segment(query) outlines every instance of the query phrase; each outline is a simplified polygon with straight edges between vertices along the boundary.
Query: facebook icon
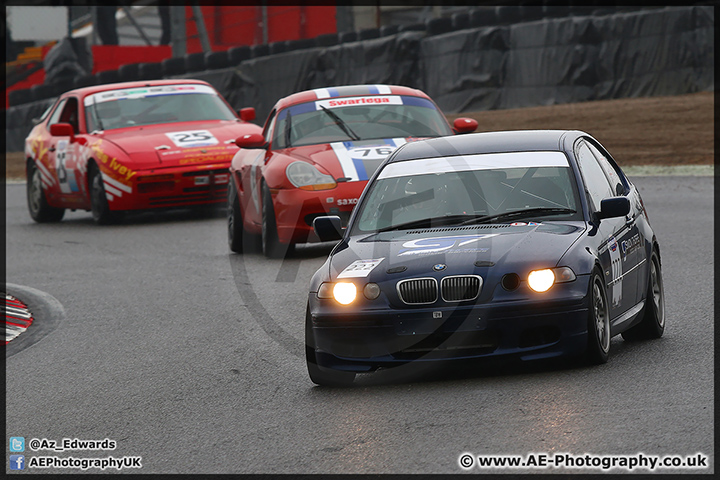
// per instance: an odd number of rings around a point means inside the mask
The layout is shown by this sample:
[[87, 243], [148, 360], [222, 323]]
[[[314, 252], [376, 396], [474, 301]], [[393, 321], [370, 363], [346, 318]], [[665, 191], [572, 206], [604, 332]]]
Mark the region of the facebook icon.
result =
[[24, 470], [25, 463], [25, 459], [24, 455], [10, 455], [10, 469], [13, 470]]

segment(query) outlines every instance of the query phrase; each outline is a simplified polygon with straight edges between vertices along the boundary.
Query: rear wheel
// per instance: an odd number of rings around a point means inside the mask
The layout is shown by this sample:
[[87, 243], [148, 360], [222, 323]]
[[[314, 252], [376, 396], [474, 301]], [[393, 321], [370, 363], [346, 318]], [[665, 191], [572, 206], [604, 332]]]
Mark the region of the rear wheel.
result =
[[635, 340], [659, 338], [663, 335], [665, 326], [665, 313], [663, 281], [659, 259], [655, 251], [653, 250], [650, 261], [650, 272], [645, 303], [643, 316], [640, 323], [621, 334], [625, 340]]
[[29, 161], [27, 168], [27, 180], [26, 184], [27, 202], [30, 215], [33, 220], [39, 223], [58, 222], [63, 218], [66, 209], [53, 207], [48, 204], [42, 186], [42, 179], [40, 171], [35, 165], [33, 161]]
[[103, 183], [102, 175], [96, 166], [90, 167], [90, 187], [91, 207], [93, 219], [97, 224], [104, 225], [112, 224], [117, 222], [121, 216], [119, 212], [111, 211], [109, 205]]
[[610, 333], [609, 310], [606, 294], [603, 283], [602, 278], [598, 272], [594, 271], [591, 279], [589, 297], [590, 295], [590, 306], [588, 316], [588, 340], [586, 353], [586, 357], [589, 363], [594, 364], [602, 364], [607, 362], [609, 356], [610, 346]]
[[291, 253], [294, 249], [294, 244], [285, 244], [281, 243], [278, 236], [276, 219], [271, 195], [268, 186], [263, 182], [262, 185], [262, 231], [261, 235], [262, 243], [262, 250], [264, 255], [269, 258], [281, 258]]
[[316, 360], [314, 335], [312, 329], [312, 320], [308, 304], [306, 310], [305, 337], [306, 362], [309, 375], [312, 382], [318, 385], [325, 386], [347, 386], [352, 384], [355, 378], [356, 374], [352, 372], [339, 371], [325, 368], [318, 365]]

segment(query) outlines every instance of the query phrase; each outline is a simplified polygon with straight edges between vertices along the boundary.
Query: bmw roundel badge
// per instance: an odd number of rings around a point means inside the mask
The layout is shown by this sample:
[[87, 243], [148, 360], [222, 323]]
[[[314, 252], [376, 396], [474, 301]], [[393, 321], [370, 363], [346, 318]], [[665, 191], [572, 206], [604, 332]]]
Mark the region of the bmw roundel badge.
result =
[[444, 270], [447, 266], [444, 264], [437, 264], [433, 266], [433, 270], [436, 271], [440, 271]]

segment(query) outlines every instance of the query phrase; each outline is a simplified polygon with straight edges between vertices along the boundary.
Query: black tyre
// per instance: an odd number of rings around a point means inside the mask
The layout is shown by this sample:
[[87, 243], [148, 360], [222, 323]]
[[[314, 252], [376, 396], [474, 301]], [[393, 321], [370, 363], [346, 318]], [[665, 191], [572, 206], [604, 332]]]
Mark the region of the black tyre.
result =
[[269, 258], [282, 258], [291, 253], [294, 249], [294, 244], [285, 244], [281, 243], [278, 237], [277, 227], [274, 209], [271, 195], [268, 186], [263, 181], [262, 186], [262, 231], [261, 238], [263, 254]]
[[325, 368], [318, 365], [315, 353], [315, 342], [312, 327], [312, 320], [308, 304], [306, 310], [305, 333], [305, 339], [306, 361], [309, 375], [312, 382], [318, 385], [325, 386], [347, 386], [352, 384], [355, 378], [356, 374], [352, 372], [339, 371]]
[[100, 225], [107, 225], [115, 223], [119, 220], [121, 216], [119, 212], [111, 211], [107, 199], [105, 190], [103, 184], [102, 175], [96, 166], [92, 166], [89, 170], [90, 180], [90, 190], [92, 215], [95, 222]]
[[609, 307], [607, 301], [607, 297], [601, 275], [595, 270], [591, 278], [589, 295], [590, 299], [588, 318], [588, 340], [586, 352], [586, 358], [589, 363], [594, 364], [602, 364], [607, 362], [609, 356], [610, 346], [610, 324]]
[[228, 243], [230, 250], [236, 253], [243, 253], [244, 234], [243, 221], [237, 191], [233, 181], [231, 180], [228, 187], [227, 221], [228, 223]]
[[663, 336], [665, 325], [665, 313], [664, 290], [660, 263], [659, 258], [653, 249], [650, 261], [650, 270], [646, 297], [643, 316], [639, 324], [622, 333], [623, 338], [627, 341], [659, 338]]
[[53, 207], [48, 204], [42, 186], [41, 173], [36, 167], [33, 161], [29, 161], [27, 167], [27, 180], [26, 184], [27, 202], [30, 215], [33, 220], [39, 223], [59, 222], [64, 217], [65, 209]]

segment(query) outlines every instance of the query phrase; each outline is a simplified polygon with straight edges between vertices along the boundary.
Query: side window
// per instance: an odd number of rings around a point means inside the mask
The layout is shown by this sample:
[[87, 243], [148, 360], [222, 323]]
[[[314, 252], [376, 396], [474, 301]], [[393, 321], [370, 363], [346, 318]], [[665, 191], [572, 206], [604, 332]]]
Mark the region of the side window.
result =
[[71, 97], [62, 101], [54, 111], [51, 116], [48, 125], [52, 125], [58, 123], [68, 123], [72, 125], [75, 132], [78, 130], [78, 114], [77, 99]]
[[610, 182], [612, 190], [616, 196], [625, 195], [628, 191], [628, 187], [621, 175], [611, 163], [609, 159], [598, 149], [595, 146], [588, 142], [587, 144], [590, 149], [597, 159]]
[[65, 106], [67, 102], [67, 99], [63, 99], [58, 105], [53, 112], [48, 122], [48, 126], [53, 124], [60, 123], [60, 118], [62, 113], [63, 113]]
[[69, 97], [60, 117], [60, 121], [64, 123], [68, 123], [73, 126], [74, 132], [78, 133], [78, 103], [75, 97]]
[[615, 196], [604, 172], [597, 160], [589, 148], [586, 142], [579, 141], [575, 148], [576, 155], [585, 186], [589, 194], [594, 210], [599, 211], [601, 201], [606, 198]]
[[35, 122], [41, 122], [47, 118], [49, 114], [53, 109], [53, 108], [56, 104], [57, 103], [52, 103], [54, 104], [51, 104]]

